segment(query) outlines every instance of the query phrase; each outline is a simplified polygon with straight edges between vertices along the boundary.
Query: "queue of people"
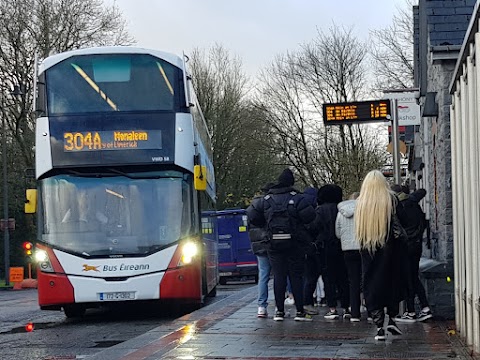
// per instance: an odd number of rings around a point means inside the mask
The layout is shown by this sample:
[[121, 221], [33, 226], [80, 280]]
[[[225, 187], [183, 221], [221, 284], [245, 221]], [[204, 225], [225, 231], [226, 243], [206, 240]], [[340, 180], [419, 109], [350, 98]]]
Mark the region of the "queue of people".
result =
[[[367, 308], [367, 316], [377, 327], [376, 340], [384, 340], [386, 331], [400, 336], [402, 332], [395, 323], [423, 321], [433, 316], [418, 275], [425, 222], [418, 202], [426, 195], [423, 189], [410, 194], [399, 186], [391, 187], [381, 172], [376, 170], [369, 172], [364, 179], [359, 193], [353, 193], [344, 201], [341, 187], [333, 184], [327, 184], [318, 189], [308, 187], [303, 193], [294, 188], [294, 177], [291, 169], [285, 169], [274, 183], [267, 184], [255, 198], [247, 209], [250, 239], [259, 264], [258, 305], [258, 317], [267, 318], [268, 282], [272, 271], [276, 310], [272, 320], [283, 321], [285, 317], [285, 295], [288, 279], [296, 310], [295, 321], [311, 321], [319, 312], [316, 305], [323, 290], [328, 309], [324, 315], [325, 319], [334, 320], [342, 317], [352, 322], [361, 322], [362, 303]], [[405, 299], [407, 303], [406, 312], [399, 315], [399, 303]], [[419, 298], [421, 308], [418, 315], [415, 311], [415, 295]], [[320, 278], [325, 289], [318, 289], [318, 284]], [[389, 320], [384, 324], [387, 313]]]

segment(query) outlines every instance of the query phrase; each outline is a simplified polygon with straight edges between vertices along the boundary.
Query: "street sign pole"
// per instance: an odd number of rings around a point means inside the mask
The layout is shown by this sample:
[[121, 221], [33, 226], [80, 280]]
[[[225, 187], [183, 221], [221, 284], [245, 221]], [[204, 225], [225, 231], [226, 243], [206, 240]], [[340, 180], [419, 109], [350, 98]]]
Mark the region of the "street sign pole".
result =
[[398, 114], [398, 100], [393, 98], [392, 102], [391, 107], [393, 115], [392, 122], [392, 131], [393, 153], [393, 161], [394, 179], [396, 184], [401, 184], [401, 173], [400, 162], [399, 141], [399, 137]]

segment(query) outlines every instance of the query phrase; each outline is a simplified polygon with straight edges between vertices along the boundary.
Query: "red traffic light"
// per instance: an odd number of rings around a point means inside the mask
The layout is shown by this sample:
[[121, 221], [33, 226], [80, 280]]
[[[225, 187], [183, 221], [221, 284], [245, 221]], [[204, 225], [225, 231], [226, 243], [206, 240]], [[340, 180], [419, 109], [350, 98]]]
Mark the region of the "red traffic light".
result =
[[22, 246], [25, 251], [26, 255], [32, 255], [33, 245], [31, 242], [24, 242]]
[[34, 329], [34, 324], [30, 322], [31, 323], [28, 323], [25, 327], [26, 332], [32, 332]]

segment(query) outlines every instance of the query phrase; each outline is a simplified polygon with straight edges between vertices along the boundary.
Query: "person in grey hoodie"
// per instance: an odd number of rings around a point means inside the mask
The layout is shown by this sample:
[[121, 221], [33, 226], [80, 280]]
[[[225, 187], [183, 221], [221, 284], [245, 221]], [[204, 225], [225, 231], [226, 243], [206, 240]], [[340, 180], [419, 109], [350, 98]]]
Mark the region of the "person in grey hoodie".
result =
[[354, 214], [356, 201], [354, 200], [358, 197], [358, 193], [353, 193], [349, 199], [338, 204], [338, 212], [335, 225], [335, 230], [336, 236], [340, 239], [349, 281], [349, 288], [351, 312], [350, 322], [359, 322], [361, 316], [360, 312], [361, 300], [360, 296], [361, 290], [362, 264], [361, 265], [360, 245], [355, 236]]

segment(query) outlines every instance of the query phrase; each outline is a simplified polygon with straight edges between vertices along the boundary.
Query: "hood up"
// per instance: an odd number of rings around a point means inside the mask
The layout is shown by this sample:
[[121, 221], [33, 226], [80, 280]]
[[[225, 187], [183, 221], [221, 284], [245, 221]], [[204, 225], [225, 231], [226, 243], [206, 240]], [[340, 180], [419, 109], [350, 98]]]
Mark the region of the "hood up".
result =
[[347, 218], [349, 218], [353, 217], [355, 210], [356, 204], [356, 200], [345, 200], [347, 201], [340, 202], [337, 207], [338, 207], [338, 211], [344, 216]]

